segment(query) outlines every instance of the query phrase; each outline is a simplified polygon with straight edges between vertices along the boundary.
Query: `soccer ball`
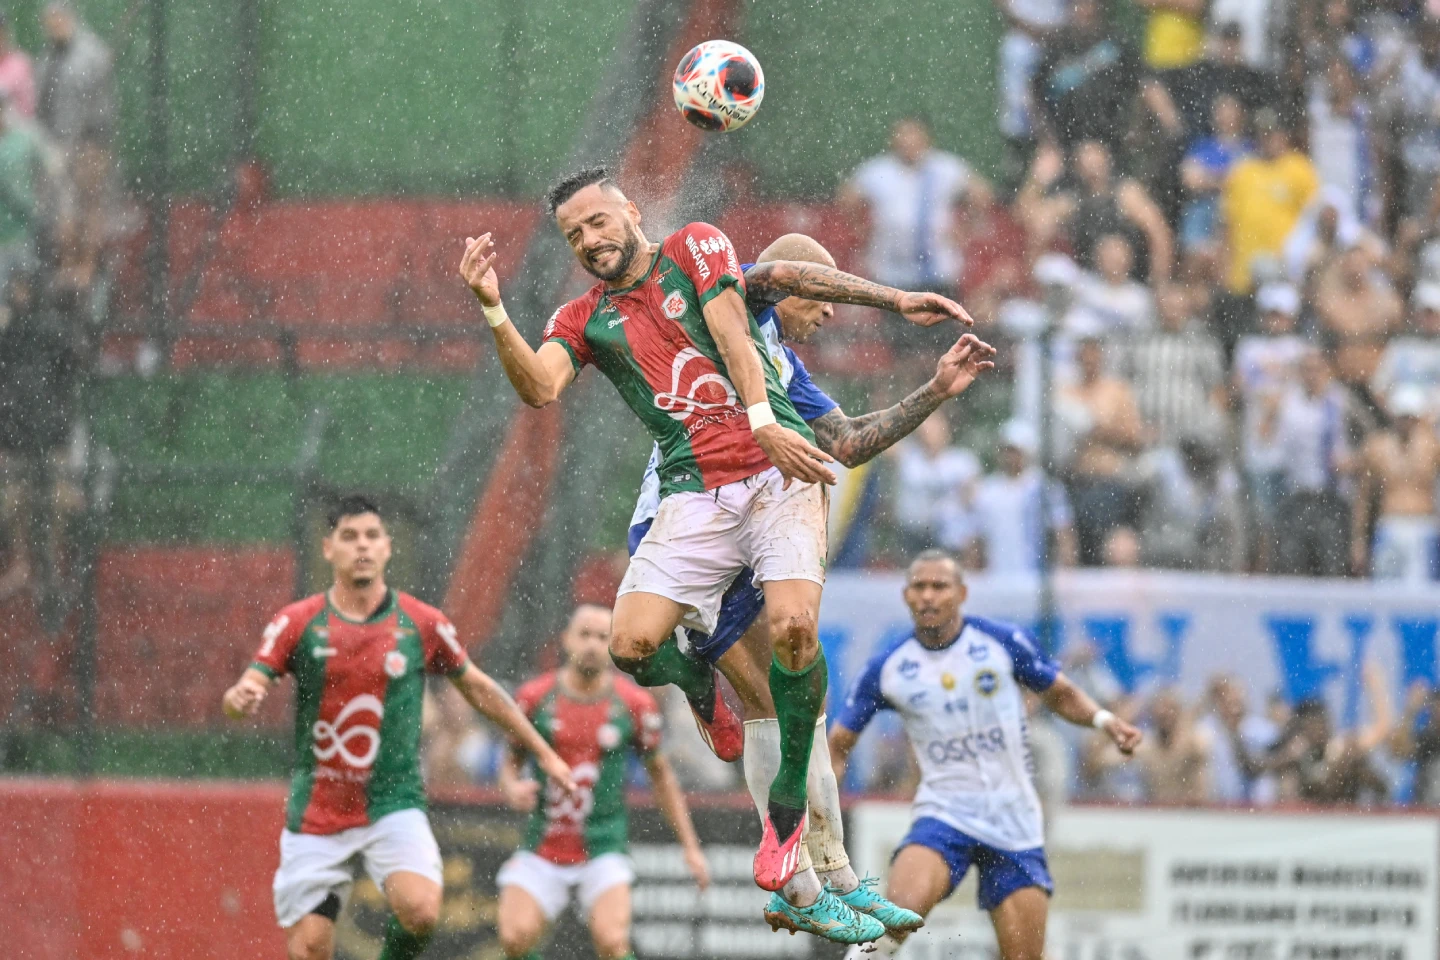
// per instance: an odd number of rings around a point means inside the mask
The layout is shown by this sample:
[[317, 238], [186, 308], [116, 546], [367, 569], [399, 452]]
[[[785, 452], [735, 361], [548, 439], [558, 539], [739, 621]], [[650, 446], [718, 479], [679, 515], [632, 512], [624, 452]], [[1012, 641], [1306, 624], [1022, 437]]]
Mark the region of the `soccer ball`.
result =
[[764, 92], [764, 77], [760, 64], [750, 51], [731, 41], [713, 40], [698, 44], [683, 57], [675, 71], [673, 89], [675, 104], [687, 121], [703, 130], [714, 132], [729, 132], [740, 128], [752, 119], [760, 107]]

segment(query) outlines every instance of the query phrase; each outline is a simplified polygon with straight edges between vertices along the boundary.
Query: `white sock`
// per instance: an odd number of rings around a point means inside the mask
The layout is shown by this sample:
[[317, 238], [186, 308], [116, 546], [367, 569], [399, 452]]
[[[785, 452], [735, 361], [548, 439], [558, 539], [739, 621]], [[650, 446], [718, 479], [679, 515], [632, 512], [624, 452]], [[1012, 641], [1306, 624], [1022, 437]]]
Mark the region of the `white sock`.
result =
[[807, 836], [807, 849], [818, 873], [841, 893], [849, 893], [858, 887], [859, 881], [851, 866], [844, 845], [843, 821], [838, 786], [833, 770], [826, 731], [826, 718], [823, 714], [817, 722], [807, 775], [807, 797], [810, 813], [810, 831]]
[[[745, 720], [743, 767], [747, 787], [763, 821], [767, 813], [769, 791], [780, 765], [780, 729], [778, 719]], [[795, 906], [809, 906], [817, 900], [823, 891], [823, 885], [814, 871], [807, 845], [802, 847], [795, 876], [781, 889], [782, 897]]]
[[813, 868], [805, 867], [797, 871], [781, 890], [781, 895], [788, 903], [798, 907], [806, 907], [815, 903], [824, 891], [822, 884]]
[[887, 934], [878, 940], [870, 943], [851, 946], [844, 955], [844, 960], [880, 960], [884, 958], [894, 957], [904, 943], [896, 939], [891, 935]]

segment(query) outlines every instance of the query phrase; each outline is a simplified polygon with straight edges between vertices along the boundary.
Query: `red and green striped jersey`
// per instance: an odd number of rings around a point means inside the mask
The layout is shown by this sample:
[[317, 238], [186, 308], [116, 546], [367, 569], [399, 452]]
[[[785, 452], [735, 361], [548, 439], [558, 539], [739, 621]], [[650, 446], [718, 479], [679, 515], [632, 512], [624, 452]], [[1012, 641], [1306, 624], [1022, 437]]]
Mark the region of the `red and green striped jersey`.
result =
[[460, 674], [470, 663], [456, 636], [455, 628], [440, 611], [394, 589], [377, 612], [361, 623], [340, 615], [323, 592], [285, 607], [268, 626], [253, 666], [273, 678], [293, 673], [297, 684], [295, 735], [297, 761], [288, 802], [287, 828], [295, 833], [328, 834], [367, 824], [398, 810], [426, 807], [419, 755], [425, 673]]
[[[663, 240], [644, 279], [630, 289], [608, 290], [602, 282], [563, 306], [549, 319], [544, 340], [560, 343], [568, 351], [577, 371], [591, 363], [610, 379], [660, 447], [660, 496], [683, 491], [704, 491], [755, 475], [771, 467], [751, 433], [745, 411], [702, 314], [703, 307], [728, 288], [745, 297], [744, 279], [733, 247], [723, 232], [705, 223], [692, 223]], [[766, 376], [768, 400], [778, 421], [813, 441], [813, 434], [793, 406], [764, 345], [760, 330], [752, 314], [748, 323]]]
[[578, 790], [569, 795], [557, 787], [552, 788], [538, 769], [541, 801], [529, 821], [523, 847], [552, 862], [565, 865], [581, 863], [606, 853], [628, 850], [628, 820], [624, 794], [629, 750], [645, 757], [659, 747], [664, 726], [654, 696], [622, 675], [615, 674], [610, 691], [588, 700], [569, 696], [557, 681], [558, 673], [553, 671], [529, 681], [517, 691], [516, 701], [535, 727], [571, 769]]

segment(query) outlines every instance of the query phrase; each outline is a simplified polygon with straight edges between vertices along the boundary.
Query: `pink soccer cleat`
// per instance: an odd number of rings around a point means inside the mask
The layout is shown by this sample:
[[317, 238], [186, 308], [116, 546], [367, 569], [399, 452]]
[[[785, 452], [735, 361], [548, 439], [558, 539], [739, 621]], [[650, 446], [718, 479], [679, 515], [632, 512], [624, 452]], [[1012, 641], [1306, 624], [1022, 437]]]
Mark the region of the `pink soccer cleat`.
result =
[[730, 683], [716, 670], [714, 676], [715, 698], [712, 707], [712, 718], [708, 721], [690, 704], [700, 735], [712, 752], [722, 761], [733, 762], [743, 756], [744, 736], [739, 698]]
[[808, 809], [791, 835], [781, 844], [768, 811], [764, 818], [762, 838], [753, 863], [754, 878], [757, 885], [768, 891], [778, 891], [796, 874], [803, 846], [803, 838], [808, 817]]

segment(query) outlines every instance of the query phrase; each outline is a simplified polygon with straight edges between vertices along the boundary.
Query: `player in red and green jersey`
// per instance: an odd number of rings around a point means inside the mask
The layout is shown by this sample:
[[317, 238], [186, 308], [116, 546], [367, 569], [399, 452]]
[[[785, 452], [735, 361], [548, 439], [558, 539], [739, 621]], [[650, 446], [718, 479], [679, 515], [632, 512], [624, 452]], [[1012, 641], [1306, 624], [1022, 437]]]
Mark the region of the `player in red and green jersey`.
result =
[[624, 793], [630, 756], [638, 755], [648, 770], [657, 803], [670, 822], [683, 849], [686, 864], [702, 890], [708, 886], [709, 874], [678, 779], [660, 751], [662, 719], [654, 697], [612, 668], [607, 652], [612, 612], [601, 606], [582, 605], [573, 612], [563, 638], [565, 665], [522, 686], [515, 696], [525, 714], [572, 769], [576, 787], [572, 794], [555, 788], [540, 770], [535, 778], [524, 777], [527, 749], [516, 742], [501, 770], [500, 784], [513, 808], [532, 812], [522, 848], [505, 864], [496, 880], [500, 888], [498, 929], [505, 956], [516, 959], [531, 955], [547, 929], [575, 893], [590, 929], [599, 960], [619, 960], [633, 956], [629, 940], [633, 870], [628, 857], [628, 821]]
[[445, 674], [470, 704], [532, 750], [559, 792], [575, 788], [571, 772], [503, 689], [471, 663], [450, 622], [438, 610], [385, 585], [384, 572], [392, 545], [376, 503], [361, 495], [349, 495], [332, 506], [323, 552], [335, 575], [329, 590], [285, 607], [267, 627], [256, 661], [223, 696], [224, 711], [234, 719], [255, 714], [275, 680], [289, 673], [297, 679], [295, 767], [274, 890], [277, 919], [286, 932], [289, 956], [295, 960], [328, 960], [333, 954], [334, 922], [352, 886], [358, 858], [392, 907], [380, 960], [409, 960], [422, 952], [438, 919], [442, 894], [441, 855], [426, 818], [419, 754], [425, 674]]
[[[513, 327], [501, 303], [491, 235], [468, 240], [459, 271], [485, 307], [505, 373], [524, 402], [540, 407], [556, 399], [585, 365], [594, 364], [608, 377], [660, 446], [661, 506], [651, 529], [634, 553], [617, 598], [611, 653], [616, 664], [646, 687], [674, 683], [684, 691], [703, 733], [721, 759], [736, 759], [744, 746], [740, 718], [713, 666], [685, 658], [674, 641], [674, 629], [683, 621], [711, 633], [725, 589], [748, 566], [763, 589], [774, 651], [769, 678], [781, 729], [781, 766], [770, 788], [754, 869], [757, 885], [774, 891], [795, 875], [805, 823], [806, 774], [815, 723], [823, 707], [827, 676], [816, 628], [825, 561], [826, 497], [822, 486], [835, 478], [786, 394], [772, 365], [761, 363], [763, 347], [757, 324], [746, 307], [738, 259], [726, 236], [708, 224], [692, 223], [657, 244], [645, 239], [639, 211], [598, 167], [564, 179], [547, 197], [550, 212], [583, 267], [601, 281], [585, 295], [562, 306], [548, 323], [542, 347], [534, 350]], [[822, 895], [814, 907], [825, 916], [814, 929], [847, 942], [872, 929], [832, 896]], [[968, 319], [961, 307], [942, 297], [925, 296], [912, 317]]]

